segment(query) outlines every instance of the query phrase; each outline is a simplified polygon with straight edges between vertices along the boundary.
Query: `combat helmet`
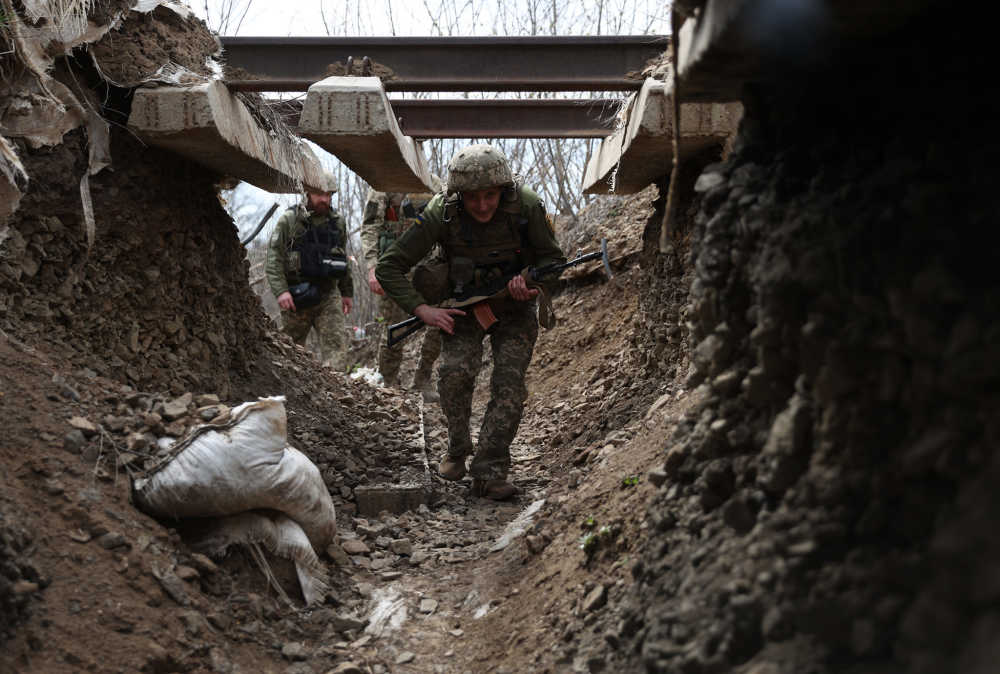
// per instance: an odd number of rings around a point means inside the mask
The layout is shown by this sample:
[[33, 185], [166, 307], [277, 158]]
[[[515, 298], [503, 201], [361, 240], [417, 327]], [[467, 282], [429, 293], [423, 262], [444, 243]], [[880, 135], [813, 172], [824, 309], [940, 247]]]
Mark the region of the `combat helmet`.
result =
[[451, 194], [472, 190], [486, 189], [492, 187], [513, 185], [514, 179], [508, 160], [501, 151], [488, 144], [475, 144], [466, 147], [456, 153], [449, 163], [448, 169], [447, 192]]

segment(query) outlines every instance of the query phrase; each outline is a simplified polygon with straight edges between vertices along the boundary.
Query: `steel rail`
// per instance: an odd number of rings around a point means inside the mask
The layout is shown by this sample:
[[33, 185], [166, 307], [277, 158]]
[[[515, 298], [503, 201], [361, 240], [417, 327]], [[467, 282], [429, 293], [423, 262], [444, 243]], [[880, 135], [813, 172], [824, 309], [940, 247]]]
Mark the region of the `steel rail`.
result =
[[[657, 57], [666, 49], [667, 39], [663, 36], [544, 36], [522, 37], [388, 37], [366, 38], [302, 37], [223, 37], [224, 57], [230, 68], [248, 73], [245, 78], [233, 73], [226, 80], [232, 89], [262, 91], [300, 91], [328, 76], [329, 65], [353, 63], [350, 74], [392, 75], [384, 79], [388, 91], [516, 91], [588, 91], [592, 90], [627, 91], [638, 89], [641, 83], [638, 75], [649, 60]], [[365, 56], [372, 67], [363, 73]]]
[[[482, 79], [412, 78], [383, 80], [383, 87], [388, 92], [454, 92], [569, 91], [594, 91], [625, 92], [638, 91], [642, 85], [642, 79], [620, 78], [538, 79]], [[316, 79], [306, 78], [280, 79], [264, 77], [255, 79], [225, 79], [224, 83], [232, 91], [267, 92], [303, 92], [325, 76], [318, 75]]]
[[622, 102], [617, 99], [507, 99], [479, 100], [457, 99], [389, 99], [403, 134], [418, 138], [602, 138], [612, 134], [615, 124], [615, 115]]

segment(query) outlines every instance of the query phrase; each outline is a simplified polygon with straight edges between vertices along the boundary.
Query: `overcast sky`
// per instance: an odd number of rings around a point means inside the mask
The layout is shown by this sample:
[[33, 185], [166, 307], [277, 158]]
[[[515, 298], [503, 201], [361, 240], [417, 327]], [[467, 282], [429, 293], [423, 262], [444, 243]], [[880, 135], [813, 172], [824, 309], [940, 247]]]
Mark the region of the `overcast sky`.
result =
[[188, 0], [188, 6], [222, 35], [260, 36], [385, 35], [432, 35], [554, 34], [570, 35], [667, 33], [669, 24], [668, 3], [663, 0], [495, 0]]

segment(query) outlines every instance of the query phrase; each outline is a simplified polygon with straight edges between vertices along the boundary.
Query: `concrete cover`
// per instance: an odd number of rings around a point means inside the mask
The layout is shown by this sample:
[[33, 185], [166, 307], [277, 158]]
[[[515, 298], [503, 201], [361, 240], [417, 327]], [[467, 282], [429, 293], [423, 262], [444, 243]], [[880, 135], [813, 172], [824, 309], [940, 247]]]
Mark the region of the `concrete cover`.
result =
[[[628, 194], [638, 192], [671, 170], [673, 154], [672, 139], [672, 80], [666, 83], [648, 78], [639, 92], [631, 96], [622, 114], [626, 116], [624, 125], [602, 141], [586, 168], [582, 191], [592, 194], [606, 194], [610, 192], [614, 175], [614, 194]], [[684, 103], [681, 107], [681, 159], [713, 145], [721, 145], [736, 130], [743, 108], [739, 103], [723, 104]]]
[[330, 77], [310, 86], [299, 122], [299, 133], [334, 155], [377, 190], [401, 192], [433, 192], [430, 172], [421, 147], [411, 137], [403, 135], [378, 77]]
[[229, 92], [221, 82], [215, 81], [191, 86], [136, 89], [128, 125], [145, 143], [175, 152], [222, 174], [238, 178], [270, 192], [286, 193], [299, 191], [301, 184], [331, 190], [328, 177], [312, 150], [297, 138], [278, 139], [263, 129], [241, 100]]
[[871, 39], [904, 25], [909, 18], [924, 11], [932, 0], [906, 0], [902, 2], [859, 2], [855, 0], [826, 0], [822, 2], [788, 2], [784, 0], [705, 0], [696, 19], [688, 19], [679, 31], [678, 68], [683, 101], [722, 102], [739, 100], [744, 82], [771, 80], [781, 75], [787, 67], [814, 67], [828, 59], [835, 58], [837, 49], [849, 49], [852, 43]]

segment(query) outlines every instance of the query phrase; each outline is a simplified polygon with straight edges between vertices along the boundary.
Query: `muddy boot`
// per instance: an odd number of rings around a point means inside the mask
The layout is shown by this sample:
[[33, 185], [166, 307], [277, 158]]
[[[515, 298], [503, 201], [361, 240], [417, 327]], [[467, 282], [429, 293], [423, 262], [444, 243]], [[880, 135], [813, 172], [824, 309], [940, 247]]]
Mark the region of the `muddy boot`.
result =
[[466, 474], [465, 457], [458, 457], [446, 456], [439, 465], [438, 470], [439, 475], [445, 479], [451, 481], [460, 481]]
[[505, 480], [499, 479], [486, 480], [474, 479], [472, 489], [474, 495], [493, 500], [500, 501], [508, 499], [518, 492], [516, 487]]

